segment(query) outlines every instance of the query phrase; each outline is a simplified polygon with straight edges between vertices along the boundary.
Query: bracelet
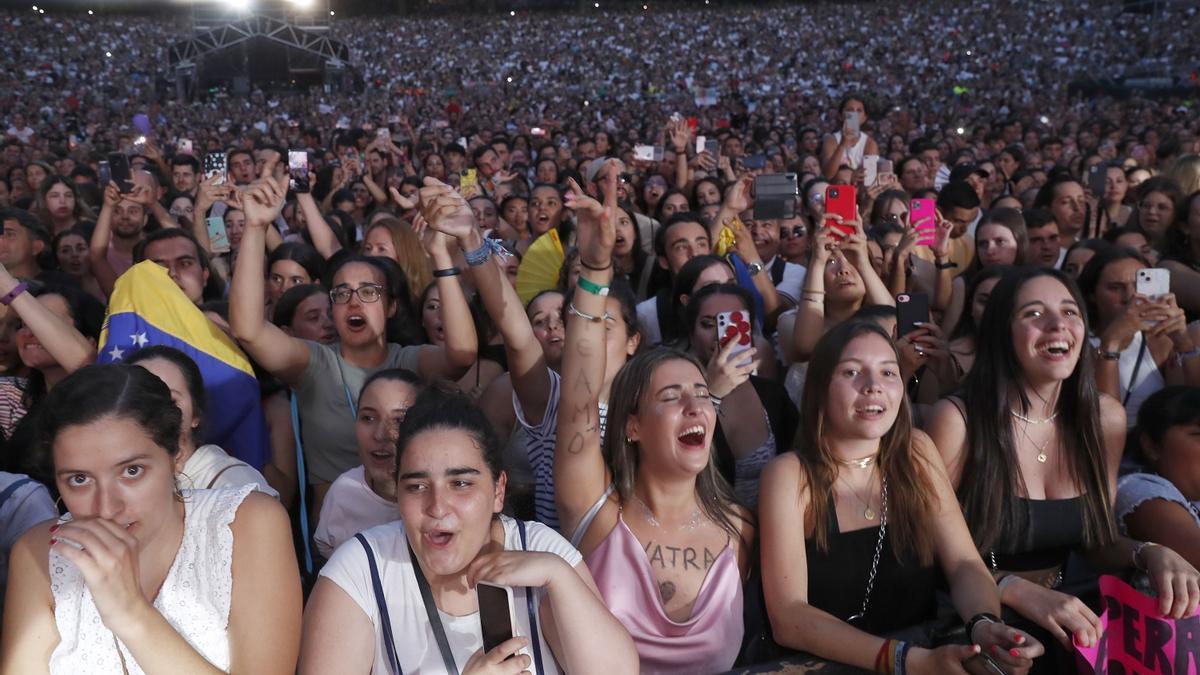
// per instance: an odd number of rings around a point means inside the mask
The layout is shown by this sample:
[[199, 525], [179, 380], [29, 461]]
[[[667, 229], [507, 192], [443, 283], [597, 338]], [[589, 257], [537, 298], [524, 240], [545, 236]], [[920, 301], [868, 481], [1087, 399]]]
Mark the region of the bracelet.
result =
[[611, 315], [607, 312], [600, 316], [588, 314], [577, 309], [573, 303], [568, 304], [568, 313], [579, 317], [594, 323], [600, 323], [607, 319], [612, 319]]
[[895, 645], [898, 641], [891, 639], [886, 639], [881, 646], [874, 663], [874, 672], [883, 675], [892, 675], [894, 666], [893, 661], [895, 650]]
[[822, 290], [802, 290], [802, 294], [824, 295], [826, 291]]
[[955, 269], [959, 267], [958, 263], [951, 261], [945, 262], [936, 262], [935, 265], [936, 269], [940, 270]]
[[23, 282], [19, 282], [13, 289], [2, 297], [0, 297], [0, 305], [8, 306], [20, 295], [25, 292], [28, 288], [27, 284]]
[[974, 614], [965, 624], [968, 641], [972, 643], [978, 644], [974, 637], [974, 629], [981, 623], [1003, 623], [996, 615], [985, 612]]
[[1132, 561], [1135, 568], [1140, 571], [1145, 572], [1147, 571], [1143, 565], [1139, 563], [1139, 557], [1143, 549], [1152, 546], [1159, 546], [1155, 543], [1150, 541], [1142, 541], [1134, 549], [1132, 555]]
[[511, 253], [509, 253], [497, 239], [485, 238], [479, 248], [471, 251], [464, 251], [464, 256], [469, 266], [476, 267], [483, 265], [493, 254], [503, 257], [511, 257]]
[[1200, 356], [1200, 346], [1195, 346], [1190, 350], [1183, 352], [1176, 352], [1174, 356], [1174, 363], [1176, 367], [1182, 367], [1185, 360], [1191, 359]]
[[1001, 595], [1006, 587], [1020, 578], [1014, 574], [1006, 574], [997, 583], [997, 589]]
[[911, 644], [907, 642], [901, 641], [898, 645], [894, 659], [894, 675], [906, 675], [906, 660]]
[[819, 298], [807, 297], [803, 297], [802, 294], [803, 299], [807, 301], [811, 302], [815, 304], [823, 304], [823, 299]]
[[431, 275], [435, 278], [440, 278], [451, 277], [461, 275], [462, 271], [459, 267], [451, 267], [450, 268], [434, 270]]
[[612, 268], [613, 264], [611, 258], [605, 266], [601, 267], [597, 267], [590, 265], [580, 256], [579, 261], [581, 266], [587, 269], [592, 271], [601, 272], [609, 270]]
[[600, 285], [586, 278], [581, 275], [577, 281], [577, 286], [581, 289], [589, 293], [602, 297], [607, 297], [610, 291], [610, 287], [606, 285]]

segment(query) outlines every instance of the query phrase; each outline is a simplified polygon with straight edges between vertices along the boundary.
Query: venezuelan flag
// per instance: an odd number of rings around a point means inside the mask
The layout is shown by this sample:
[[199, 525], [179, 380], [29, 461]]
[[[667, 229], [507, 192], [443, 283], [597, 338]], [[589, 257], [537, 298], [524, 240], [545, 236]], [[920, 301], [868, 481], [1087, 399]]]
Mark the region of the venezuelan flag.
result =
[[219, 445], [230, 454], [259, 469], [266, 464], [269, 454], [268, 434], [262, 410], [259, 386], [249, 360], [235, 343], [194, 305], [170, 278], [165, 269], [151, 261], [144, 261], [133, 266], [116, 281], [101, 335], [98, 362], [104, 364], [119, 363], [139, 349], [151, 345], [165, 345], [181, 350], [193, 359], [202, 373], [207, 393], [207, 409], [203, 423], [207, 443]]

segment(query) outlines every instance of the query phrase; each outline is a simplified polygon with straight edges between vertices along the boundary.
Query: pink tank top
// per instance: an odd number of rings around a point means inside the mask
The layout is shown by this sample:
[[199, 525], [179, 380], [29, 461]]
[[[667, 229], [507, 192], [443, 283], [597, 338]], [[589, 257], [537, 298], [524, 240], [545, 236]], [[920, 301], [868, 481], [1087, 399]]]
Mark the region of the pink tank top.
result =
[[685, 623], [677, 623], [670, 619], [662, 604], [657, 582], [643, 547], [619, 515], [617, 524], [608, 536], [585, 560], [607, 607], [631, 634], [639, 654], [642, 674], [689, 674], [724, 672], [732, 667], [740, 648], [743, 636], [743, 590], [732, 542], [719, 554], [703, 581], [693, 607], [691, 616]]

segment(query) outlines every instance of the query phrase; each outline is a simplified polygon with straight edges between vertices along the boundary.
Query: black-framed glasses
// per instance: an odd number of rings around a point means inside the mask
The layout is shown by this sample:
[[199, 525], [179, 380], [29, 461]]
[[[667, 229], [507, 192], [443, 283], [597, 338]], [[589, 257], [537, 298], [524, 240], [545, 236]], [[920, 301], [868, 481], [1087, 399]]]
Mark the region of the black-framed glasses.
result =
[[349, 303], [352, 295], [357, 295], [358, 299], [363, 303], [373, 303], [379, 301], [383, 294], [383, 287], [377, 284], [364, 284], [356, 288], [351, 288], [348, 286], [340, 286], [333, 289], [329, 292], [329, 296], [332, 303], [337, 304], [345, 304]]
[[802, 225], [798, 225], [790, 228], [785, 227], [781, 227], [780, 232], [781, 237], [785, 239], [798, 238], [806, 236], [807, 232], [806, 227]]

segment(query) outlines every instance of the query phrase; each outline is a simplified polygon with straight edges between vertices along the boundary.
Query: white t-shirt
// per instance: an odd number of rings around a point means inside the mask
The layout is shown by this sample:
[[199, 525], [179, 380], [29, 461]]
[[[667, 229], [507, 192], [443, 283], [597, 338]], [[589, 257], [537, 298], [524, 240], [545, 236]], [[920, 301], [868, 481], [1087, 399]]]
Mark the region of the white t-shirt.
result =
[[366, 481], [364, 466], [359, 466], [344, 473], [333, 482], [324, 499], [314, 535], [316, 546], [322, 557], [328, 558], [339, 545], [360, 531], [398, 520], [399, 513], [397, 504], [386, 500], [374, 492]]
[[181, 487], [185, 489], [214, 489], [238, 487], [244, 485], [253, 485], [254, 489], [278, 499], [278, 492], [271, 488], [262, 474], [251, 466], [240, 460], [230, 456], [222, 449], [216, 445], [208, 444], [198, 448], [185, 464], [180, 477]]
[[[805, 281], [807, 270], [805, 266], [789, 262], [785, 262], [781, 281], [777, 283], [772, 279], [778, 293], [794, 303], [799, 301]], [[763, 271], [759, 273], [770, 275], [778, 255], [769, 261], [763, 263]]]
[[[445, 669], [413, 570], [403, 523], [398, 521], [368, 529], [361, 533], [371, 545], [379, 572], [398, 657], [404, 673], [442, 673]], [[376, 644], [372, 675], [390, 675], [378, 610], [365, 550], [356, 539], [350, 539], [337, 549], [319, 574], [337, 585], [351, 597], [373, 624]], [[475, 652], [482, 647], [482, 635], [478, 611], [458, 618], [438, 610], [457, 667], [461, 669]], [[555, 531], [537, 522], [527, 522], [527, 550], [553, 553], [575, 568], [582, 560], [582, 555]], [[528, 636], [530, 632], [525, 588], [513, 588], [517, 634]], [[516, 520], [500, 515], [505, 534], [504, 550], [522, 550]], [[542, 636], [541, 649], [544, 672], [552, 675], [559, 672], [549, 646]], [[545, 624], [539, 610], [539, 630]], [[541, 594], [535, 592], [535, 602], [540, 601]]]
[[641, 338], [641, 343], [647, 347], [656, 346], [662, 343], [662, 335], [657, 313], [657, 297], [655, 296], [636, 304], [636, 312]]

